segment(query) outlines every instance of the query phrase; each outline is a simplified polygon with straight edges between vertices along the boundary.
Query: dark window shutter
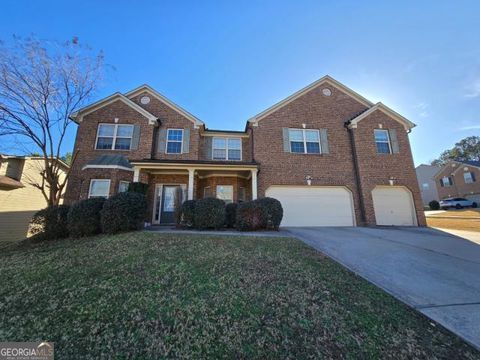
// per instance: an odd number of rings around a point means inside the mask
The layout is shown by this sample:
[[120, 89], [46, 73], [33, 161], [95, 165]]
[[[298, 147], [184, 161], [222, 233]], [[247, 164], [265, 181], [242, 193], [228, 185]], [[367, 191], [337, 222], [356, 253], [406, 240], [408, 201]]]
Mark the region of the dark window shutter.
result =
[[137, 150], [139, 145], [140, 135], [140, 126], [138, 125], [134, 125], [131, 148], [133, 150]]
[[441, 177], [440, 182], [440, 186], [443, 187], [444, 187], [443, 177], [442, 179]]
[[284, 152], [288, 152], [292, 151], [290, 149], [289, 132], [289, 129], [287, 128], [283, 128], [283, 148]]
[[473, 172], [471, 172], [472, 181], [475, 182], [476, 182], [476, 180], [475, 173]]
[[320, 135], [321, 151], [322, 153], [327, 154], [329, 153], [329, 148], [327, 130], [325, 129], [320, 129]]
[[189, 153], [190, 135], [190, 130], [189, 128], [185, 128], [183, 132], [183, 153]]
[[396, 129], [390, 129], [389, 132], [390, 141], [392, 150], [392, 153], [399, 153], [399, 146]]
[[453, 185], [453, 177], [449, 176], [451, 177], [448, 177], [449, 181], [449, 184], [450, 186]]
[[204, 138], [205, 144], [205, 156], [206, 160], [212, 160], [212, 137], [207, 136]]
[[158, 136], [157, 145], [158, 143], [157, 152], [160, 153], [165, 153], [166, 141], [166, 129], [159, 129]]

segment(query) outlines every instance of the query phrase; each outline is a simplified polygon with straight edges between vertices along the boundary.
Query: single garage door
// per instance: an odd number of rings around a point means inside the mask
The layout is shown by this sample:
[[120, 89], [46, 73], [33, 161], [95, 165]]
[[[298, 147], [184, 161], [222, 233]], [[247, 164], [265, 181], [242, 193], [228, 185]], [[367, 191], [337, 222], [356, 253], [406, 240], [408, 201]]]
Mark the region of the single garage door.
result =
[[411, 226], [416, 225], [416, 217], [415, 217], [413, 201], [410, 191], [403, 187], [383, 186], [377, 186], [372, 192], [373, 203], [377, 225]]
[[284, 214], [281, 226], [355, 226], [352, 196], [349, 190], [343, 187], [323, 187], [301, 186], [272, 186], [267, 189], [266, 196], [278, 199], [282, 204]]

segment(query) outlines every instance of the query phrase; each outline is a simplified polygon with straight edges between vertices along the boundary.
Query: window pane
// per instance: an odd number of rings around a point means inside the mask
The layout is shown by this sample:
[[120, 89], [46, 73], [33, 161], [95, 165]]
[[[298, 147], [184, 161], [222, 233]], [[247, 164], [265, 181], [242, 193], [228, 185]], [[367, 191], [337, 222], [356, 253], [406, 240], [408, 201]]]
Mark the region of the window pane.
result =
[[473, 180], [472, 173], [468, 172], [466, 172], [465, 171], [464, 176], [465, 183], [473, 183]]
[[101, 136], [109, 136], [113, 137], [114, 135], [114, 131], [115, 125], [105, 124], [100, 124], [99, 127], [98, 135]]
[[89, 196], [92, 197], [108, 197], [110, 184], [109, 180], [92, 180], [91, 183], [90, 192]]
[[117, 130], [117, 136], [126, 137], [132, 137], [133, 133], [133, 126], [131, 125], [118, 125]]
[[226, 139], [218, 138], [214, 138], [213, 141], [213, 148], [216, 149], [220, 148], [221, 149], [225, 149], [226, 147]]
[[375, 141], [379, 141], [388, 142], [388, 135], [387, 130], [374, 130], [375, 136]]
[[235, 150], [229, 149], [228, 152], [228, 159], [231, 160], [240, 160], [241, 158], [241, 151], [239, 150]]
[[390, 152], [389, 144], [384, 142], [376, 142], [377, 152], [380, 153], [389, 154]]
[[213, 152], [213, 159], [219, 160], [226, 159], [226, 150], [224, 149], [214, 149]]
[[291, 130], [293, 129], [289, 130], [289, 135], [290, 141], [301, 142], [303, 142], [303, 131], [301, 130]]
[[235, 149], [240, 150], [241, 148], [241, 140], [239, 139], [229, 139], [228, 142], [228, 148], [231, 149]]
[[130, 148], [131, 138], [117, 138], [115, 144], [115, 149], [118, 150], [129, 150]]
[[306, 130], [305, 133], [306, 137], [306, 141], [311, 142], [319, 142], [319, 135], [318, 131], [314, 130]]
[[318, 142], [307, 142], [307, 153], [320, 153], [320, 147]]
[[180, 142], [168, 142], [167, 145], [167, 153], [181, 153], [181, 149], [182, 143]]
[[119, 186], [119, 190], [117, 191], [121, 192], [125, 192], [127, 191], [129, 186], [129, 182], [125, 181], [120, 181]]
[[223, 200], [228, 203], [231, 202], [233, 202], [233, 186], [219, 185], [218, 185], [216, 191], [217, 198]]
[[292, 140], [291, 145], [291, 152], [296, 153], [303, 153], [305, 152], [304, 148], [304, 144], [302, 140], [302, 142], [293, 142]]
[[168, 140], [177, 141], [182, 141], [182, 135], [183, 131], [181, 130], [175, 130], [169, 129], [168, 132]]
[[113, 138], [109, 137], [110, 138], [100, 137], [99, 137], [97, 141], [97, 144], [96, 149], [112, 149], [113, 142]]

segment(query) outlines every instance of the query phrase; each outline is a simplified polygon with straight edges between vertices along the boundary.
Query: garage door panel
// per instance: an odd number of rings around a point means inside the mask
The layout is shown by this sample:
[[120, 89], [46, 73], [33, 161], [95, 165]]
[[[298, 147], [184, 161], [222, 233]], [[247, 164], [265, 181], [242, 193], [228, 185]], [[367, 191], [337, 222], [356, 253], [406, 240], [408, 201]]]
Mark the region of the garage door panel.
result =
[[415, 219], [413, 202], [412, 197], [409, 191], [402, 187], [376, 187], [372, 192], [372, 197], [377, 225], [398, 226], [411, 226], [415, 225]]
[[274, 186], [266, 190], [266, 196], [272, 197], [278, 199], [282, 204], [284, 211], [284, 215], [281, 226], [354, 226], [354, 219], [352, 206], [351, 193], [346, 189], [342, 187], [308, 187], [304, 186], [292, 187], [286, 187]]

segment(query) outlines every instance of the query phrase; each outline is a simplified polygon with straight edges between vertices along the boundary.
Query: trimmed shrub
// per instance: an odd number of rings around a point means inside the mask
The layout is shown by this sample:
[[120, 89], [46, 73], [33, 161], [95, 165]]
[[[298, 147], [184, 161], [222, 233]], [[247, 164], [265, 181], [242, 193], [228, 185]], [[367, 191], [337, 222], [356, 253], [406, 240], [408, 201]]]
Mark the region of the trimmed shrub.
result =
[[68, 237], [67, 217], [69, 210], [69, 205], [59, 205], [45, 208], [35, 213], [29, 225], [29, 233], [37, 238], [37, 240], [48, 240]]
[[264, 213], [264, 217], [265, 223], [263, 227], [268, 230], [278, 230], [283, 216], [283, 209], [281, 203], [276, 199], [268, 197], [264, 197], [254, 201], [261, 207]]
[[68, 229], [71, 237], [78, 237], [89, 236], [101, 233], [101, 217], [100, 213], [106, 200], [100, 197], [101, 198], [92, 198], [79, 201], [72, 205], [68, 214]]
[[238, 203], [230, 203], [226, 205], [225, 210], [226, 214], [225, 219], [225, 223], [226, 227], [231, 228], [235, 227], [236, 221], [236, 216]]
[[105, 201], [101, 214], [101, 226], [104, 233], [112, 234], [124, 231], [138, 230], [142, 228], [144, 223], [147, 206], [146, 196], [137, 192], [123, 192], [111, 197]]
[[266, 223], [265, 215], [264, 211], [257, 201], [249, 201], [238, 204], [237, 208], [236, 219], [236, 226], [237, 230], [242, 231], [254, 231], [258, 230], [263, 229]]
[[140, 182], [131, 182], [128, 187], [128, 192], [140, 193], [146, 196], [148, 191], [148, 184], [147, 184]]
[[196, 200], [186, 200], [181, 206], [179, 219], [178, 217], [177, 222], [177, 224], [189, 228], [191, 228], [195, 226], [194, 220], [195, 218], [195, 214]]
[[210, 229], [208, 228], [219, 229], [224, 226], [225, 218], [225, 205], [224, 201], [219, 199], [213, 198], [205, 198], [196, 201], [194, 213], [194, 223], [196, 228], [203, 229]]
[[440, 209], [440, 205], [438, 201], [434, 200], [433, 200], [429, 202], [429, 206], [430, 210], [438, 210]]

